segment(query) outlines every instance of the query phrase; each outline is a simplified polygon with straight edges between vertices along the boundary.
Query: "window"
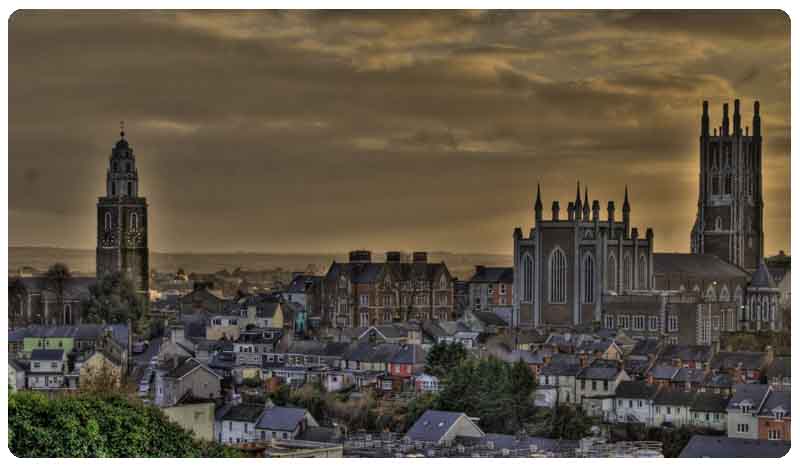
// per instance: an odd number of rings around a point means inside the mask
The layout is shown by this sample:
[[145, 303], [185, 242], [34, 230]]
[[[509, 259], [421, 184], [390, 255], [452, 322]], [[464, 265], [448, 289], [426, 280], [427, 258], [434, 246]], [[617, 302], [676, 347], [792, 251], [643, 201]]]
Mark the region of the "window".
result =
[[592, 391], [596, 391], [597, 389], [597, 381], [592, 380], [591, 384], [592, 388]]
[[641, 291], [647, 289], [648, 285], [648, 273], [647, 262], [645, 256], [641, 255], [639, 259], [638, 274], [638, 287]]
[[737, 424], [737, 432], [740, 433], [748, 433], [749, 431], [749, 424]]
[[674, 332], [678, 331], [678, 318], [676, 314], [670, 314], [668, 317], [668, 331], [670, 332]]
[[366, 312], [361, 312], [360, 315], [360, 326], [364, 327], [369, 325], [369, 314]]
[[532, 302], [533, 296], [533, 262], [531, 256], [527, 253], [523, 256], [522, 263], [522, 278], [523, 300], [525, 302]]
[[781, 432], [778, 430], [769, 430], [768, 433], [768, 439], [771, 440], [780, 440], [782, 439]]
[[722, 230], [722, 218], [718, 216], [718, 217], [715, 218], [714, 227], [715, 225], [715, 230], [720, 231]]
[[636, 330], [644, 330], [645, 328], [645, 316], [643, 315], [635, 315], [633, 318], [633, 329]]
[[589, 254], [585, 254], [583, 261], [583, 265], [582, 269], [583, 279], [582, 283], [583, 287], [583, 294], [582, 292], [583, 303], [589, 304], [594, 302], [594, 258]]
[[127, 194], [128, 196], [132, 196], [133, 194], [133, 187], [132, 182], [127, 182]]
[[627, 315], [619, 315], [618, 318], [618, 327], [621, 329], [629, 329], [630, 323], [629, 316]]
[[137, 231], [138, 229], [138, 217], [137, 213], [133, 212], [130, 217], [130, 230], [133, 231]]
[[605, 318], [605, 328], [609, 329], [613, 329], [614, 325], [614, 316], [606, 313]]
[[369, 297], [367, 294], [364, 294], [360, 295], [360, 305], [364, 306], [368, 306], [369, 304]]
[[112, 221], [111, 214], [110, 212], [106, 212], [104, 218], [104, 225], [105, 231], [110, 231], [112, 228]]
[[671, 414], [671, 408], [672, 407], [668, 406], [666, 408], [666, 414], [669, 415]]
[[608, 290], [617, 290], [617, 264], [615, 256], [613, 254], [609, 256], [608, 262], [607, 287]]
[[626, 290], [633, 290], [633, 266], [632, 259], [629, 253], [624, 256], [623, 267], [624, 286]]
[[648, 329], [651, 331], [657, 331], [659, 328], [659, 320], [657, 316], [650, 316], [648, 321]]
[[551, 254], [550, 263], [550, 303], [566, 303], [566, 282], [567, 276], [566, 257], [564, 253], [558, 246]]
[[501, 283], [499, 287], [499, 294], [502, 295], [506, 295], [506, 285], [502, 283]]

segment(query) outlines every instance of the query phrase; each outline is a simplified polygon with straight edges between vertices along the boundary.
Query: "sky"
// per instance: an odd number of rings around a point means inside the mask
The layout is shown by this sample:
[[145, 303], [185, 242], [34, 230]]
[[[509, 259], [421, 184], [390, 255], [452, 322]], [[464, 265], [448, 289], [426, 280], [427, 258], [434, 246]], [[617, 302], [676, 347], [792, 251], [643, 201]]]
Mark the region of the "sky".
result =
[[760, 99], [764, 142], [765, 254], [790, 250], [790, 207], [789, 18], [782, 12], [159, 12], [20, 12], [13, 14], [9, 26], [9, 245], [95, 248], [96, 201], [105, 191], [105, 170], [122, 121], [138, 161], [140, 191], [149, 201], [149, 247], [158, 252], [338, 252], [364, 248], [379, 251], [400, 249], [511, 254], [513, 228], [531, 229], [537, 182], [540, 186], [547, 218], [552, 200], [560, 200], [562, 212], [573, 198], [578, 180], [604, 208], [611, 198], [620, 206], [626, 184], [629, 188], [633, 226], [654, 228], [656, 251], [687, 251], [697, 207], [701, 102], [709, 99], [712, 127], [720, 125], [722, 104], [741, 98], [743, 125], [751, 125], [753, 100]]

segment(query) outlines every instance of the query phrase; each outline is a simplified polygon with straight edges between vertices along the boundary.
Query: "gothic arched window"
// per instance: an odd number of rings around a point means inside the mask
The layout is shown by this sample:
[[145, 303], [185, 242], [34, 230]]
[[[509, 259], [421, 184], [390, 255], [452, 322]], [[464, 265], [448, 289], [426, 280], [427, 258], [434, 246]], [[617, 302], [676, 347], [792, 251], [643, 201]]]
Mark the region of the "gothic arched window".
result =
[[112, 226], [111, 212], [106, 212], [104, 218], [104, 225], [105, 231], [107, 231], [111, 230]]
[[550, 274], [550, 303], [562, 303], [566, 302], [566, 282], [567, 276], [566, 257], [564, 253], [560, 248], [556, 247], [556, 249], [551, 253], [549, 270]]
[[711, 302], [715, 302], [716, 300], [716, 293], [714, 288], [713, 285], [710, 285], [707, 290], [705, 296], [706, 294], [706, 301]]
[[623, 284], [626, 290], [633, 290], [633, 262], [631, 257], [629, 253], [624, 256], [623, 267]]
[[715, 220], [715, 230], [719, 231], [722, 230], [722, 218], [718, 216]]
[[638, 283], [639, 281], [638, 288], [641, 290], [645, 290], [648, 286], [648, 273], [647, 262], [645, 256], [641, 255], [639, 259], [638, 272]]
[[729, 302], [730, 300], [730, 294], [727, 285], [723, 285], [723, 286], [720, 292], [719, 299], [720, 302]]
[[582, 293], [583, 303], [594, 303], [594, 260], [591, 254], [586, 253], [583, 260], [582, 271], [583, 278], [582, 283], [583, 289]]
[[127, 182], [127, 194], [128, 196], [132, 196], [133, 194], [133, 187], [132, 182]]
[[728, 174], [725, 178], [725, 194], [731, 194], [732, 192], [732, 175]]
[[133, 212], [130, 217], [130, 230], [133, 231], [137, 231], [138, 229], [138, 217], [137, 213]]
[[609, 257], [608, 261], [607, 288], [609, 290], [615, 291], [617, 288], [617, 262], [615, 257], [612, 253]]
[[533, 298], [533, 261], [530, 255], [526, 253], [523, 255], [522, 262], [522, 291], [523, 301], [528, 302], [532, 302]]
[[71, 304], [65, 304], [64, 307], [64, 323], [65, 325], [69, 325], [73, 324], [72, 319], [72, 309]]

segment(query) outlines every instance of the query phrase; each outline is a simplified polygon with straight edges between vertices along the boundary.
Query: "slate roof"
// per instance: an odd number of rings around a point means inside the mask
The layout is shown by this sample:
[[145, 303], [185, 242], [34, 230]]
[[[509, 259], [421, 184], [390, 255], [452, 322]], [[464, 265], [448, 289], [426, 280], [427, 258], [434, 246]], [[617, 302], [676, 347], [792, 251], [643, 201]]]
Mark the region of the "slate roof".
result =
[[634, 358], [630, 357], [625, 359], [623, 363], [624, 368], [629, 375], [639, 375], [644, 376], [648, 370], [650, 366], [650, 361], [647, 359]]
[[264, 410], [264, 405], [248, 404], [239, 404], [237, 405], [227, 405], [223, 406], [215, 412], [215, 420], [232, 421], [238, 421], [256, 423]]
[[23, 372], [28, 370], [27, 369], [23, 364], [16, 360], [12, 358], [8, 358], [8, 363], [10, 368], [11, 366], [15, 371], [19, 372]]
[[339, 437], [335, 428], [325, 427], [319, 427], [309, 426], [295, 438], [304, 441], [309, 441], [326, 443], [330, 443], [338, 441]]
[[598, 352], [603, 353], [607, 351], [612, 345], [616, 345], [612, 339], [587, 340], [582, 341], [576, 348], [576, 352], [580, 352], [593, 353]]
[[779, 407], [783, 409], [787, 418], [791, 416], [791, 391], [781, 391], [771, 390], [761, 408], [759, 415], [773, 416], [773, 410], [779, 408]]
[[639, 339], [636, 343], [630, 353], [630, 355], [639, 355], [644, 356], [653, 355], [657, 354], [659, 346], [659, 339]]
[[706, 382], [705, 385], [706, 387], [715, 388], [730, 388], [734, 385], [733, 378], [730, 374], [726, 373], [719, 373], [717, 374], [712, 374]]
[[715, 255], [705, 254], [667, 253], [653, 253], [654, 274], [659, 275], [677, 273], [688, 274], [700, 277], [706, 277], [717, 280], [748, 278], [749, 276], [747, 272], [719, 258]]
[[680, 368], [673, 378], [673, 382], [684, 383], [695, 383], [699, 384], [704, 382], [707, 376], [705, 371], [701, 369], [684, 368]]
[[470, 282], [493, 283], [501, 282], [503, 283], [512, 284], [514, 279], [514, 272], [512, 267], [477, 267], [475, 273], [469, 280]]
[[305, 419], [306, 409], [274, 406], [264, 410], [256, 425], [257, 428], [261, 429], [281, 431], [294, 431], [300, 423]]
[[[97, 283], [96, 277], [92, 276], [73, 276], [65, 281], [64, 286], [64, 298], [68, 300], [78, 299], [88, 295], [90, 286]], [[33, 277], [23, 277], [9, 278], [9, 281], [16, 280], [20, 281], [27, 291], [43, 293], [50, 295], [54, 295], [54, 291], [50, 282], [45, 276], [35, 276]]]
[[475, 318], [481, 322], [486, 325], [503, 326], [508, 326], [508, 323], [499, 316], [493, 313], [489, 312], [485, 312], [473, 311], [472, 313]]
[[665, 360], [680, 359], [685, 362], [694, 361], [704, 362], [709, 360], [712, 355], [712, 350], [710, 346], [706, 345], [691, 345], [671, 344], [664, 347], [664, 348], [659, 356], [659, 360]]
[[414, 424], [407, 432], [406, 435], [410, 440], [423, 442], [438, 443], [447, 432], [456, 422], [461, 417], [466, 417], [465, 413], [431, 410], [427, 410]]
[[680, 369], [672, 366], [662, 365], [657, 365], [652, 368], [648, 373], [648, 375], [656, 379], [661, 380], [669, 380], [671, 381]]
[[657, 394], [654, 400], [654, 405], [688, 406], [691, 406], [693, 402], [695, 394], [694, 392], [689, 392], [664, 388], [662, 388]]
[[691, 410], [695, 411], [710, 412], [725, 412], [727, 409], [728, 401], [728, 397], [710, 392], [697, 392], [691, 406]]
[[557, 353], [552, 356], [550, 363], [543, 367], [540, 371], [540, 375], [551, 376], [576, 376], [582, 369], [577, 357], [573, 355]]
[[748, 285], [749, 287], [770, 288], [776, 288], [775, 283], [763, 259], [759, 263], [758, 268], [754, 272]]
[[782, 441], [772, 441], [731, 438], [724, 436], [694, 435], [678, 457], [685, 458], [699, 458], [703, 457], [716, 458], [779, 458], [785, 456], [789, 451], [791, 446], [790, 442]]
[[64, 356], [64, 349], [34, 349], [31, 353], [31, 361], [58, 361], [63, 360]]
[[728, 405], [728, 409], [738, 409], [740, 403], [746, 400], [750, 401], [754, 409], [758, 410], [765, 398], [769, 390], [769, 386], [764, 384], [737, 384], [733, 386], [733, 394]]
[[717, 370], [736, 369], [740, 363], [743, 369], [748, 370], [762, 369], [765, 365], [767, 356], [766, 352], [757, 352], [737, 351], [735, 352], [720, 352], [715, 355], [710, 364], [712, 369]]
[[105, 329], [110, 328], [112, 333], [112, 338], [120, 345], [127, 348], [128, 328], [126, 324], [113, 324], [109, 325], [91, 324], [83, 324], [85, 325], [61, 326], [31, 326], [23, 328], [19, 328], [13, 331], [9, 331], [9, 342], [21, 342], [26, 338], [72, 338], [76, 340], [94, 340], [103, 335]]
[[395, 364], [423, 364], [426, 360], [426, 352], [421, 346], [413, 344], [408, 345], [403, 345], [389, 358], [389, 362]]
[[636, 399], [652, 399], [660, 388], [656, 385], [651, 385], [641, 381], [622, 381], [617, 387], [615, 394], [615, 397], [619, 398]]
[[585, 368], [584, 368], [578, 373], [577, 378], [581, 379], [602, 380], [614, 380], [620, 372], [619, 368], [615, 365], [611, 366], [591, 364], [593, 365]]
[[306, 285], [308, 282], [309, 286], [317, 284], [322, 280], [322, 276], [310, 275], [305, 274], [301, 274], [293, 278], [286, 290], [287, 293], [305, 293], [306, 289]]
[[395, 279], [400, 281], [417, 280], [431, 281], [437, 278], [440, 273], [448, 273], [444, 263], [381, 263], [377, 262], [361, 263], [345, 263], [333, 262], [326, 275], [326, 279], [332, 280], [343, 274], [350, 279], [352, 283], [361, 284], [375, 283], [385, 273], [392, 274]]

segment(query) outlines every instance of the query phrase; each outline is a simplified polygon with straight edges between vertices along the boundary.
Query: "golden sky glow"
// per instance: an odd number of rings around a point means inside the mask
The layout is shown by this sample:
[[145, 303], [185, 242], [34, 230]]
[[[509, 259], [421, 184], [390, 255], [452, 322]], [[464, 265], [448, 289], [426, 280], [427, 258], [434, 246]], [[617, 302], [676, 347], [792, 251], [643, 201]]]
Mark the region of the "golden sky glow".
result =
[[590, 199], [621, 201], [625, 184], [629, 185], [633, 225], [654, 228], [657, 251], [687, 251], [696, 209], [701, 100], [710, 100], [712, 125], [719, 125], [722, 103], [742, 99], [743, 124], [751, 124], [753, 99], [760, 99], [764, 137], [765, 254], [789, 249], [790, 210], [789, 19], [782, 12], [391, 12], [143, 13], [17, 12], [10, 21], [9, 237], [11, 246], [34, 245], [94, 248], [97, 197], [104, 192], [106, 165], [121, 119], [136, 153], [142, 192], [150, 203], [150, 249], [157, 251], [210, 251], [331, 252], [359, 248], [511, 253], [513, 227], [531, 228], [537, 180], [541, 182], [545, 207], [558, 198], [563, 208], [574, 197], [576, 180], [588, 185]]

